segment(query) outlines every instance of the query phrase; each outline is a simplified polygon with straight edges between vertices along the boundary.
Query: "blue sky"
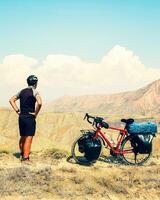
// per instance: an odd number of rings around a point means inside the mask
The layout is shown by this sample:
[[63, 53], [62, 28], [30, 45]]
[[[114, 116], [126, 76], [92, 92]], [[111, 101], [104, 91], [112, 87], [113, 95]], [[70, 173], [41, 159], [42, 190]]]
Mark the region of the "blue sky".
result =
[[135, 54], [139, 56], [143, 63], [147, 66], [159, 68], [160, 64], [159, 58], [160, 46], [160, 0], [73, 0], [29, 0], [25, 1], [19, 0], [0, 0], [0, 58], [1, 62], [5, 55], [14, 54], [22, 54], [33, 57], [39, 60], [43, 60], [48, 54], [58, 54], [75, 55], [85, 60], [90, 61], [98, 62], [113, 46], [118, 44], [132, 50]]
[[134, 90], [143, 87], [156, 80], [160, 77], [160, 16], [160, 0], [62, 0], [0, 0], [0, 79], [4, 81], [0, 86], [0, 90], [4, 92], [0, 100], [0, 107], [8, 105], [8, 100], [12, 95], [17, 93], [22, 87], [26, 87], [26, 77], [31, 74], [37, 75], [39, 79], [38, 89], [42, 95], [45, 102], [65, 95], [106, 94]]

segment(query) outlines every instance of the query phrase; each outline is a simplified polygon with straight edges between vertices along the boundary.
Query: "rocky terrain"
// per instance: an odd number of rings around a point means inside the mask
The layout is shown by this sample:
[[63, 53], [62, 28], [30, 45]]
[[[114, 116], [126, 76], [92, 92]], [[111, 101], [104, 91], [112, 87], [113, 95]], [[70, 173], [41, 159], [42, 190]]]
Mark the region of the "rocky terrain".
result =
[[146, 86], [135, 91], [125, 92], [116, 94], [108, 95], [88, 95], [72, 97], [73, 96], [65, 96], [55, 100], [49, 103], [47, 103], [44, 110], [46, 111], [61, 112], [85, 112], [115, 114], [133, 114], [131, 113], [144, 115], [149, 114], [149, 113], [153, 115], [160, 112], [160, 80], [158, 80]]
[[[105, 150], [98, 162], [91, 166], [82, 166], [74, 163], [73, 159], [69, 159], [71, 146], [75, 138], [80, 134], [79, 130], [83, 128], [90, 129], [91, 127], [87, 122], [83, 120], [84, 113], [41, 113], [37, 119], [37, 132], [33, 142], [31, 157], [31, 162], [27, 164], [21, 163], [19, 159], [18, 144], [19, 134], [18, 136], [17, 115], [13, 111], [1, 109], [0, 112], [0, 183], [0, 200], [11, 200], [15, 199], [20, 200], [35, 200], [40, 199], [44, 200], [61, 199], [68, 200], [72, 199], [81, 200], [91, 200], [95, 199], [104, 200], [136, 200], [149, 200], [151, 199], [160, 200], [160, 152], [159, 148], [160, 144], [160, 134], [154, 139], [153, 154], [149, 162], [142, 166], [137, 167], [124, 165], [109, 155], [109, 151]], [[102, 115], [110, 124], [118, 127], [123, 125], [120, 121], [121, 115], [106, 115]], [[151, 116], [152, 115], [144, 116], [136, 115], [135, 117], [137, 121], [152, 120], [159, 123], [159, 115]], [[116, 133], [103, 130], [111, 137], [116, 138]]]
[[81, 200], [91, 200], [95, 199], [104, 200], [125, 200], [129, 199], [134, 200], [149, 200], [151, 199], [160, 200], [160, 159], [154, 155], [149, 163], [143, 166], [138, 167], [132, 166], [127, 166], [109, 157], [102, 158], [93, 165], [91, 166], [84, 166], [76, 164], [70, 158], [68, 161], [68, 153], [53, 149], [52, 150], [33, 152], [31, 155], [31, 163], [25, 164], [20, 162], [18, 153], [0, 153], [0, 200], [10, 200], [14, 199], [21, 200], [35, 200], [39, 199], [46, 200], [61, 199], [68, 200], [72, 199]]

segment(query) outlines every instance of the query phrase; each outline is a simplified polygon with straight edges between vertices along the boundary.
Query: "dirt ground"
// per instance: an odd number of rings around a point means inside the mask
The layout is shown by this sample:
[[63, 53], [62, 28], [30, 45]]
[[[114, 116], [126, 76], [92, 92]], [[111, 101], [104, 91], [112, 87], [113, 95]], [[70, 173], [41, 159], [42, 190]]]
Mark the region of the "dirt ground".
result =
[[118, 162], [114, 159], [108, 157], [104, 159], [103, 157], [92, 166], [83, 166], [74, 163], [72, 159], [68, 159], [67, 153], [54, 150], [46, 150], [48, 151], [35, 152], [31, 154], [31, 159], [30, 163], [26, 164], [20, 162], [18, 153], [0, 153], [0, 200], [10, 200], [14, 199], [19, 200], [35, 200], [39, 199], [43, 200], [60, 199], [93, 200], [91, 199], [110, 200], [130, 200], [134, 199], [141, 200], [148, 200], [152, 199], [156, 200], [160, 200], [160, 158], [156, 158], [152, 157], [149, 162], [142, 166], [127, 166]]

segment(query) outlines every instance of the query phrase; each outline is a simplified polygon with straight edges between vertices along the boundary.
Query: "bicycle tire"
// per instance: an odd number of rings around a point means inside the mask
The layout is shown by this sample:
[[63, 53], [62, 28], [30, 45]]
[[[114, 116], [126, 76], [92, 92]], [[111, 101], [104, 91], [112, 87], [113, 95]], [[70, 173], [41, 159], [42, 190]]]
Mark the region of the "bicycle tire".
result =
[[[95, 160], [91, 161], [87, 160], [84, 155], [80, 156], [77, 156], [76, 147], [77, 144], [78, 146], [78, 141], [84, 137], [85, 137], [85, 135], [81, 135], [77, 138], [76, 139], [73, 143], [71, 149], [71, 155], [73, 159], [74, 159], [76, 163], [83, 165], [90, 165], [96, 162], [97, 159], [98, 160], [101, 154], [102, 150], [102, 149], [101, 147], [101, 151], [98, 158]], [[101, 145], [102, 147], [102, 142], [100, 139]]]
[[[125, 164], [132, 165], [142, 165], [148, 161], [152, 153], [152, 152], [144, 154], [140, 154], [136, 152], [133, 146], [134, 146], [134, 141], [131, 140], [131, 136], [127, 136], [122, 142], [120, 150], [120, 152], [123, 152], [128, 150], [129, 151], [130, 149], [131, 153], [121, 154], [121, 156], [120, 156]], [[127, 156], [128, 154], [128, 158]]]

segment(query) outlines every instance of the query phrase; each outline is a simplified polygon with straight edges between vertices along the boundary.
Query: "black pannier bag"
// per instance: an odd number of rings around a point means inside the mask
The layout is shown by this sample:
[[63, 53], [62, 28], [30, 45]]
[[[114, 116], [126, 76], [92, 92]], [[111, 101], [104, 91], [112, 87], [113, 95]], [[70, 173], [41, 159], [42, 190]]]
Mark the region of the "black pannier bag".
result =
[[80, 138], [78, 142], [79, 150], [82, 153], [84, 153], [84, 157], [89, 161], [92, 161], [98, 159], [99, 156], [101, 152], [102, 144], [101, 146], [101, 141], [98, 139], [94, 139], [92, 135], [96, 133], [90, 132], [86, 134], [85, 133], [84, 137]]
[[134, 135], [132, 138], [133, 143], [132, 144], [137, 154], [138, 153], [143, 154], [147, 154], [152, 152], [152, 145], [153, 135], [149, 134], [136, 134], [138, 135]]
[[101, 141], [99, 139], [95, 139], [91, 138], [93, 139], [87, 139], [85, 142], [85, 156], [87, 160], [91, 161], [96, 160], [98, 159], [101, 152]]
[[157, 127], [156, 123], [152, 122], [146, 122], [138, 123], [134, 122], [132, 123], [127, 125], [126, 128], [129, 134], [131, 135], [133, 143], [132, 144], [134, 145], [132, 145], [136, 151], [138, 153], [142, 154], [151, 153], [152, 149], [152, 141], [154, 136], [155, 138], [157, 131]]
[[79, 139], [78, 142], [79, 152], [84, 153], [85, 151], [85, 143], [86, 137], [83, 137]]
[[84, 153], [85, 149], [85, 143], [86, 139], [93, 138], [95, 136], [96, 132], [94, 131], [86, 131], [86, 133], [82, 136], [84, 137], [81, 137], [78, 141], [79, 152]]

